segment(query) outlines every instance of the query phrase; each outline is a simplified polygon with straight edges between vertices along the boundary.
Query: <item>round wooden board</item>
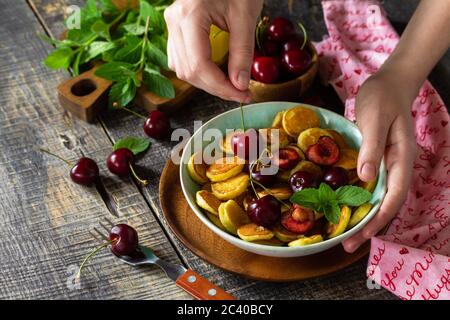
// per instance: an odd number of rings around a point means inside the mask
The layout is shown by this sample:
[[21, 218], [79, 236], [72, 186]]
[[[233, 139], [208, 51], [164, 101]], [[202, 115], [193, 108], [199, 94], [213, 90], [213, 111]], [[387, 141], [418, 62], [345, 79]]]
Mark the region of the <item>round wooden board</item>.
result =
[[293, 258], [277, 258], [258, 255], [240, 249], [230, 244], [215, 234], [205, 225], [201, 221], [190, 208], [182, 191], [179, 178], [179, 166], [168, 160], [161, 176], [159, 190], [160, 202], [164, 216], [171, 229], [182, 243], [195, 254], [206, 261], [224, 270], [252, 279], [278, 282], [297, 281], [326, 275], [342, 269], [354, 263], [369, 253], [369, 244], [367, 243], [353, 254], [347, 254], [340, 245], [324, 252], [309, 256]]

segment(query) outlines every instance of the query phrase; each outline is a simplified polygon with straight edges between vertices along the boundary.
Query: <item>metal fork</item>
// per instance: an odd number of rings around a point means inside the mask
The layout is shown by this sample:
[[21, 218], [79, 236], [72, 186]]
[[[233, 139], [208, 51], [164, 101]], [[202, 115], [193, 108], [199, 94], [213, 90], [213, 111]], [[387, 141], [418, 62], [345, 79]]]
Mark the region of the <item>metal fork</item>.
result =
[[[146, 265], [156, 265], [163, 270], [170, 279], [174, 281], [177, 285], [197, 299], [202, 300], [234, 300], [234, 297], [212, 283], [192, 270], [188, 269], [181, 265], [172, 263], [161, 259], [148, 247], [139, 245], [135, 253], [131, 256], [120, 256], [111, 251], [117, 258], [123, 262], [134, 267]], [[108, 240], [104, 232], [95, 227], [91, 231], [91, 233], [95, 238], [103, 240]], [[110, 230], [114, 224], [110, 220], [106, 219], [106, 225], [100, 222], [101, 227], [106, 231]]]

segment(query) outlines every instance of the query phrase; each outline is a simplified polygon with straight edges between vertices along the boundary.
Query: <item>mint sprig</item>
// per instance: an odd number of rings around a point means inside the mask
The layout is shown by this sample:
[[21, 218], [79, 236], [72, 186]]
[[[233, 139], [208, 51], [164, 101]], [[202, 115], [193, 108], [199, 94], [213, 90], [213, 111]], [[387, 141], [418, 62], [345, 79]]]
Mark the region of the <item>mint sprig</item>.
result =
[[87, 0], [85, 6], [81, 8], [79, 28], [72, 28], [77, 18], [73, 14], [66, 19], [66, 25], [69, 29], [64, 40], [56, 40], [45, 36], [41, 37], [55, 46], [55, 50], [44, 60], [45, 65], [53, 69], [71, 69], [74, 75], [78, 75], [82, 66], [96, 60], [107, 62], [98, 68], [95, 74], [113, 82], [109, 95], [109, 106], [118, 108], [127, 106], [134, 98], [139, 87], [143, 84], [150, 91], [162, 97], [169, 98], [175, 98], [175, 91], [171, 81], [160, 73], [160, 69], [167, 69], [167, 29], [163, 15], [164, 9], [171, 4], [172, 0], [160, 0], [156, 1], [140, 0], [137, 8], [128, 7], [121, 11], [116, 8], [112, 0]]
[[121, 148], [126, 148], [130, 150], [134, 155], [136, 155], [147, 150], [150, 146], [150, 142], [148, 139], [139, 137], [135, 137], [129, 136], [131, 137], [125, 137], [119, 140], [114, 144], [113, 149], [115, 151]]
[[347, 206], [359, 206], [367, 202], [371, 199], [372, 195], [369, 191], [359, 187], [350, 185], [340, 187], [335, 191], [331, 189], [331, 187], [324, 183], [321, 183], [319, 188], [307, 188], [297, 192], [291, 196], [290, 201], [298, 204], [302, 206], [319, 212], [324, 213], [326, 219], [335, 225], [339, 222], [340, 214], [340, 206], [346, 205]]

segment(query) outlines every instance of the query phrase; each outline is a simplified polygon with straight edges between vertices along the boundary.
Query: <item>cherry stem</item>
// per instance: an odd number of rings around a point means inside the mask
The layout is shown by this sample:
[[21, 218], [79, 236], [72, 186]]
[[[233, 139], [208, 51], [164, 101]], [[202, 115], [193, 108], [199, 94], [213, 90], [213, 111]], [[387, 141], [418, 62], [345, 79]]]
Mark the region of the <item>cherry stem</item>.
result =
[[122, 109], [136, 116], [145, 120], [147, 119], [146, 117], [128, 108], [124, 107], [118, 109]]
[[145, 179], [141, 179], [136, 173], [134, 169], [134, 168], [130, 162], [129, 165], [130, 169], [132, 173], [132, 174], [136, 180], [144, 186], [147, 186], [149, 183], [149, 181]]
[[53, 153], [46, 149], [40, 148], [39, 147], [39, 151], [46, 153], [64, 162], [69, 166], [73, 166], [73, 164], [69, 161]]
[[256, 191], [254, 184], [255, 183], [260, 187], [266, 192], [270, 195], [272, 196], [279, 202], [283, 205], [289, 208], [289, 205], [284, 202], [276, 197], [271, 191], [262, 184], [257, 181], [253, 179], [252, 174], [254, 166], [258, 164], [256, 163], [259, 163], [261, 158], [265, 152], [269, 153], [269, 149], [265, 148], [260, 155], [258, 159], [253, 162], [250, 166], [249, 171], [250, 169], [250, 183], [255, 194], [258, 199], [260, 199], [260, 197]]
[[98, 247], [94, 249], [86, 256], [82, 262], [76, 275], [76, 278], [80, 278], [82, 269], [83, 269], [85, 265], [91, 257], [97, 253], [101, 250], [114, 242], [115, 242], [115, 240], [111, 240], [102, 244]]
[[242, 129], [245, 134], [245, 125], [244, 118], [243, 105], [241, 101], [240, 105], [241, 119]]
[[308, 38], [307, 33], [305, 28], [301, 22], [298, 22], [298, 25], [301, 29], [303, 33], [304, 37], [303, 43], [301, 47], [302, 51], [303, 50], [307, 42]]
[[269, 19], [267, 16], [264, 16], [258, 23], [256, 28], [256, 32], [255, 39], [256, 37], [256, 42], [258, 49], [262, 51], [265, 56], [264, 48], [263, 48], [261, 43], [262, 29], [263, 25], [267, 24], [267, 23]]

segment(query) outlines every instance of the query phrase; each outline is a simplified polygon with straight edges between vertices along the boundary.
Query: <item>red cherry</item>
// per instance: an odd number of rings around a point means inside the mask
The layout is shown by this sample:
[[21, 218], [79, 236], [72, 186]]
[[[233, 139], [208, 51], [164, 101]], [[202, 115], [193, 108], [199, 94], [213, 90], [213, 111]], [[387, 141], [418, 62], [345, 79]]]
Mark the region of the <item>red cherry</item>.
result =
[[288, 230], [294, 233], [301, 234], [305, 233], [313, 228], [315, 223], [314, 212], [311, 210], [300, 206], [295, 203], [293, 207], [289, 212], [287, 212], [283, 215], [281, 219], [281, 224]]
[[256, 164], [253, 168], [251, 175], [252, 179], [258, 182], [264, 186], [266, 187], [270, 187], [272, 185], [276, 182], [276, 176], [272, 174], [264, 174], [262, 173], [260, 168], [257, 168]]
[[268, 39], [265, 39], [262, 44], [262, 50], [265, 55], [270, 56], [275, 56], [279, 54], [280, 50], [279, 44], [276, 41]]
[[302, 190], [306, 188], [317, 188], [319, 185], [320, 181], [310, 173], [305, 171], [296, 171], [290, 178], [289, 182], [292, 190], [295, 192]]
[[335, 141], [331, 138], [327, 136], [323, 136], [319, 138], [318, 143], [309, 146], [306, 152], [307, 159], [317, 164], [322, 165], [332, 165], [336, 163], [339, 159], [340, 155], [340, 151], [339, 147]]
[[273, 83], [277, 81], [279, 77], [280, 71], [280, 65], [279, 60], [275, 57], [261, 56], [255, 58], [252, 65], [251, 72], [253, 79], [260, 82], [267, 83]]
[[293, 49], [301, 49], [301, 48], [303, 44], [304, 40], [303, 36], [297, 35], [299, 34], [293, 34], [295, 35], [291, 35], [282, 45], [282, 51], [285, 52], [289, 51]]
[[70, 176], [72, 180], [76, 183], [81, 185], [85, 185], [89, 186], [96, 182], [99, 177], [99, 170], [98, 166], [95, 161], [90, 158], [82, 157], [77, 162], [70, 172]]
[[282, 65], [285, 70], [291, 73], [296, 75], [300, 75], [304, 73], [308, 68], [311, 63], [311, 57], [309, 53], [305, 50], [299, 49], [291, 49], [291, 50], [284, 52], [281, 59]]
[[294, 33], [295, 29], [293, 24], [287, 19], [280, 17], [278, 17], [273, 19], [269, 25], [268, 30], [268, 34], [270, 38], [280, 42], [286, 40], [290, 35]]
[[135, 229], [130, 226], [126, 224], [118, 224], [112, 228], [109, 234], [109, 239], [112, 243], [111, 245], [111, 249], [116, 255], [121, 256], [125, 256], [130, 255], [135, 252], [138, 246], [139, 241], [138, 240], [138, 235]]
[[266, 195], [257, 200], [253, 201], [248, 205], [247, 210], [248, 215], [251, 221], [260, 226], [267, 228], [272, 228], [279, 218], [281, 213], [281, 207], [279, 202], [276, 198], [271, 195]]
[[162, 112], [158, 110], [155, 110], [150, 112], [148, 117], [144, 124], [144, 132], [149, 136], [155, 139], [161, 140], [167, 137], [170, 133], [170, 129], [171, 129], [169, 120], [167, 116]]
[[338, 167], [332, 167], [325, 169], [325, 170], [323, 178], [323, 181], [328, 184], [331, 188], [335, 190], [342, 186], [346, 185], [349, 183], [348, 172], [344, 168]]
[[294, 149], [290, 148], [280, 148], [274, 155], [273, 159], [274, 165], [278, 166], [281, 170], [288, 170], [293, 168], [300, 161], [300, 157], [298, 153]]
[[110, 172], [119, 176], [123, 176], [130, 173], [130, 167], [134, 162], [134, 155], [129, 149], [125, 148], [121, 148], [114, 151], [108, 156], [107, 161], [107, 166]]

